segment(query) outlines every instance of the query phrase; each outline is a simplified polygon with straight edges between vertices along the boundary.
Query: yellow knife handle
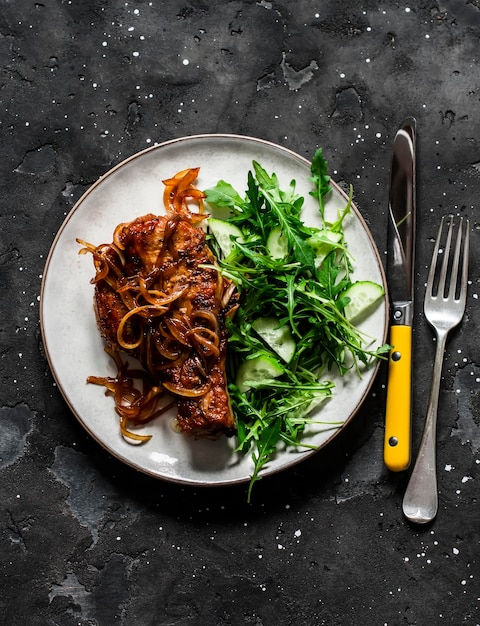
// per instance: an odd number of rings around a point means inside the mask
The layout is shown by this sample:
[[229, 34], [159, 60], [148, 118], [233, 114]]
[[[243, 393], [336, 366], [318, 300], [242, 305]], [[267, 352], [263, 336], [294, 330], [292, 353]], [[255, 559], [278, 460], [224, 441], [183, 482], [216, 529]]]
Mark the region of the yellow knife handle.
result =
[[408, 468], [411, 458], [411, 372], [412, 330], [411, 326], [397, 325], [392, 325], [390, 331], [390, 343], [393, 347], [389, 356], [388, 378], [385, 425], [384, 452], [384, 463], [390, 470], [398, 472]]

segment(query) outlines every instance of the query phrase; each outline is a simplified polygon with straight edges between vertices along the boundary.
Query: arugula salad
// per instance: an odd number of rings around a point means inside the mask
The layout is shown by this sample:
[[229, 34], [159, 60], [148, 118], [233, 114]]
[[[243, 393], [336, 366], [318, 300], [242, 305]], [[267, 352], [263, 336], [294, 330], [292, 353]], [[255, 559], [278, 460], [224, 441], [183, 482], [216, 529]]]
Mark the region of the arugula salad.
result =
[[[332, 222], [326, 221], [325, 200], [331, 189], [327, 163], [320, 148], [314, 155], [311, 167], [312, 196], [317, 200], [321, 227], [309, 227], [300, 218], [305, 199], [297, 193], [295, 180], [282, 190], [276, 175], [270, 174], [255, 160], [248, 174], [247, 188], [243, 196], [223, 179], [205, 192], [208, 203], [228, 210], [228, 219], [209, 218], [210, 244], [217, 256], [220, 272], [235, 283], [240, 296], [240, 305], [235, 315], [228, 321], [228, 372], [230, 396], [238, 427], [237, 450], [252, 456], [253, 466], [248, 492], [249, 501], [253, 485], [261, 476], [261, 472], [281, 445], [296, 449], [312, 447], [301, 438], [307, 425], [322, 425], [318, 410], [312, 418], [313, 409], [335, 392], [328, 374], [335, 370], [342, 376], [352, 371], [360, 377], [360, 365], [368, 365], [389, 352], [387, 344], [371, 350], [372, 338], [364, 337], [355, 325], [384, 298], [383, 286], [367, 280], [357, 281], [352, 280], [353, 262], [349, 255], [342, 224], [351, 211], [352, 187], [347, 203]], [[329, 422], [322, 427], [336, 428], [342, 424]]]

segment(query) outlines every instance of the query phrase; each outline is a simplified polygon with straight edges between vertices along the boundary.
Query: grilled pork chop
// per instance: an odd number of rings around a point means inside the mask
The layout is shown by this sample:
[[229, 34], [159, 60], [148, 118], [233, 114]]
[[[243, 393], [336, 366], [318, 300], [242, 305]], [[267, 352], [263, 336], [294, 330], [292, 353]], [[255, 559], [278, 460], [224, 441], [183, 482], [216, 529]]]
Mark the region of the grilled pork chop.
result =
[[[115, 231], [113, 244], [105, 248], [101, 265], [108, 264], [109, 272], [95, 281], [95, 308], [98, 327], [108, 346], [114, 350], [122, 350], [139, 359], [146, 371], [176, 397], [178, 410], [177, 421], [181, 430], [191, 435], [212, 437], [222, 433], [231, 436], [235, 431], [235, 423], [228, 395], [225, 368], [227, 339], [225, 325], [225, 317], [236, 303], [236, 292], [228, 286], [214, 266], [215, 258], [207, 245], [204, 232], [182, 216], [173, 214], [162, 216], [148, 214], [131, 222], [119, 225]], [[99, 265], [97, 258], [97, 278]]]

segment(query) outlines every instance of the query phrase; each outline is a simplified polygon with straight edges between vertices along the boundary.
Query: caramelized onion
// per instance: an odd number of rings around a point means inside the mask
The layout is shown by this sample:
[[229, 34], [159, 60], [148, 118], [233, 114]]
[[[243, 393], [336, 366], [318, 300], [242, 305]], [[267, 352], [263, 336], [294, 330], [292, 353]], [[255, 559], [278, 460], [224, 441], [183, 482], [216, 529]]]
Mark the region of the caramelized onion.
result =
[[100, 255], [95, 251], [93, 254], [96, 273], [94, 278], [91, 281], [92, 284], [95, 284], [107, 278], [110, 271], [110, 267], [106, 259]]
[[203, 347], [208, 355], [218, 359], [220, 353], [219, 346], [220, 341], [218, 335], [213, 331], [205, 327], [196, 327], [190, 331], [190, 335], [195, 343]]
[[[206, 194], [192, 186], [198, 175], [200, 168], [188, 168], [179, 172], [172, 178], [163, 181], [165, 186], [164, 195], [164, 202], [167, 212], [179, 215], [188, 220], [193, 224], [198, 223], [205, 219], [203, 200]], [[193, 200], [197, 205], [198, 209], [198, 213], [193, 213], [188, 206], [188, 200]]]
[[167, 309], [166, 307], [147, 305], [137, 307], [127, 312], [122, 319], [117, 330], [117, 341], [122, 348], [126, 350], [133, 350], [139, 347], [143, 340], [144, 335], [142, 331], [139, 333], [139, 337], [132, 343], [127, 341], [124, 337], [124, 330], [126, 322], [135, 315], [140, 315], [146, 318], [162, 315]]
[[200, 318], [209, 322], [214, 332], [217, 333], [219, 332], [218, 318], [212, 311], [204, 310], [197, 310], [192, 312], [191, 316], [192, 320], [196, 320], [196, 319]]
[[186, 346], [191, 346], [191, 342], [189, 340], [189, 336], [191, 329], [190, 325], [188, 324], [188, 320], [189, 319], [185, 320], [175, 317], [171, 318], [165, 318], [165, 324], [170, 332], [173, 338], [177, 340], [180, 343]]
[[146, 289], [146, 281], [142, 278], [138, 278], [136, 286], [132, 283], [126, 283], [120, 287], [117, 288], [116, 293], [123, 294], [129, 291], [133, 291], [139, 293], [149, 304], [136, 307], [138, 308], [147, 309], [148, 307], [159, 308], [167, 307], [165, 310], [169, 310], [167, 306], [184, 295], [187, 290], [186, 286], [173, 293], [168, 295], [159, 290]]
[[[174, 404], [173, 400], [165, 397], [164, 388], [153, 383], [144, 370], [135, 369], [129, 370], [117, 351], [106, 348], [106, 352], [111, 356], [117, 367], [116, 377], [100, 377], [92, 376], [88, 377], [87, 382], [99, 385], [103, 385], [106, 389], [106, 395], [114, 395], [115, 409], [120, 419], [120, 429], [122, 436], [137, 443], [142, 443], [151, 439], [151, 435], [144, 435], [132, 432], [131, 425], [136, 427], [146, 424], [171, 408]], [[135, 380], [142, 381], [142, 388], [138, 389], [134, 385]]]
[[224, 292], [221, 300], [221, 304], [222, 308], [226, 308], [228, 305], [230, 301], [236, 290], [236, 286], [234, 282], [233, 281], [229, 281]]
[[128, 222], [126, 223], [120, 223], [115, 229], [113, 235], [113, 242], [116, 247], [121, 250], [124, 250], [124, 247], [120, 240], [120, 237], [123, 232], [124, 228], [128, 226]]
[[195, 388], [186, 388], [182, 386], [167, 382], [164, 382], [163, 385], [165, 389], [173, 394], [185, 397], [195, 398], [200, 397], [204, 395], [210, 390], [211, 386], [210, 381], [201, 387]]
[[162, 245], [156, 259], [155, 264], [156, 268], [160, 267], [163, 263], [166, 252], [169, 251], [172, 256], [172, 258], [176, 258], [176, 253], [173, 242], [173, 235], [175, 231], [179, 221], [180, 217], [179, 215], [175, 215], [166, 222], [164, 229], [163, 236]]
[[96, 246], [87, 242], [80, 238], [76, 238], [76, 242], [81, 245], [83, 246], [79, 251], [78, 253], [84, 255], [82, 254], [92, 253], [96, 250]]

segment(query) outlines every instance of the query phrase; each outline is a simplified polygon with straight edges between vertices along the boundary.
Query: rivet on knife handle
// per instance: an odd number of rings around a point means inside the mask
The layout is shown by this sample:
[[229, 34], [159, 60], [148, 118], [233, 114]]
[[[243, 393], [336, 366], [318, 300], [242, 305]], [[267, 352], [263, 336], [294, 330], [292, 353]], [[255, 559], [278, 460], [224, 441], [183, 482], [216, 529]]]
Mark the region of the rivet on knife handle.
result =
[[411, 326], [392, 325], [390, 335], [390, 343], [393, 347], [389, 356], [388, 386], [387, 393], [385, 425], [384, 456], [385, 465], [392, 471], [403, 471], [409, 466], [411, 458], [411, 368], [412, 330]]

